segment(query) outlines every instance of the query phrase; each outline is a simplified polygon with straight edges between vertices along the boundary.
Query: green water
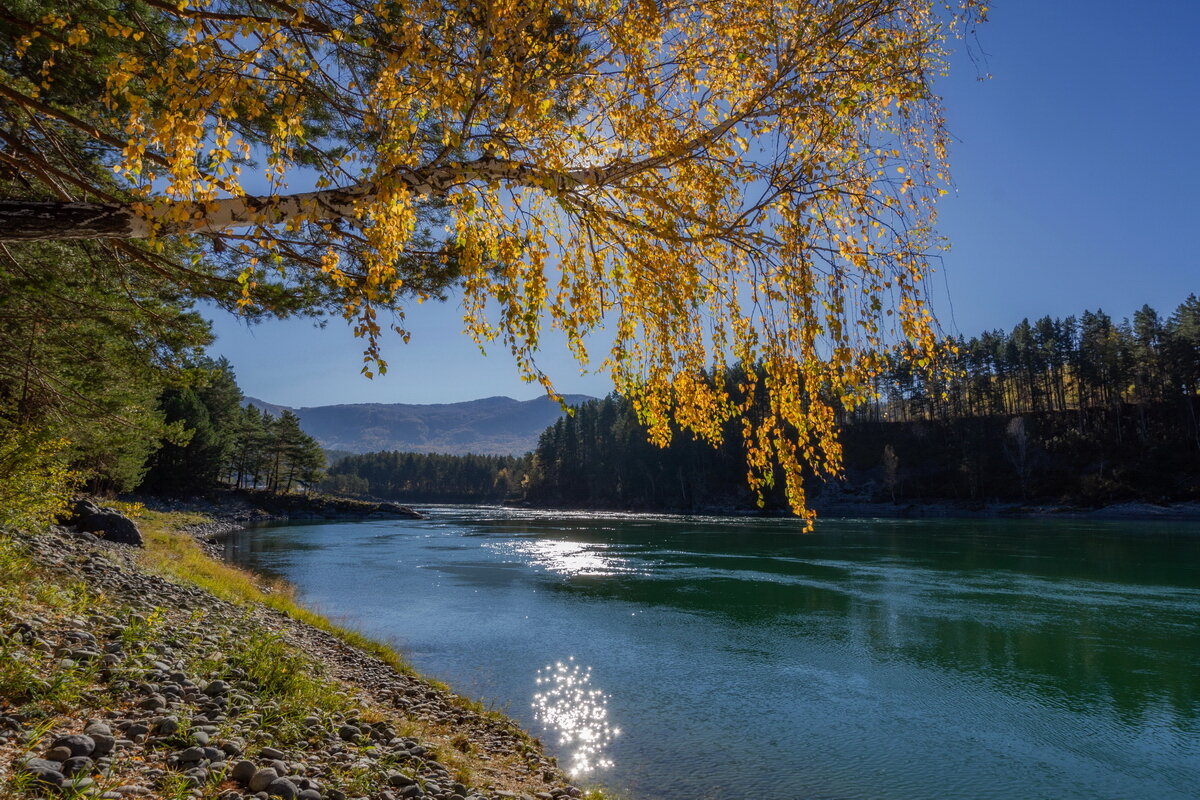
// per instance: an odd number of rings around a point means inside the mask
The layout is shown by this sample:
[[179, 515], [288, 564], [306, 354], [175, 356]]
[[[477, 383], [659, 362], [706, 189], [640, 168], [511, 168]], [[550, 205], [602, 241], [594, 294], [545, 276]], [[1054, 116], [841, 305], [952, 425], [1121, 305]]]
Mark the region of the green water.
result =
[[421, 671], [449, 682], [457, 690], [503, 707], [536, 734], [585, 782], [598, 782], [637, 798], [792, 798], [810, 800], [908, 800], [948, 798], [1167, 800], [1200, 796], [1200, 524], [1100, 523], [1069, 521], [825, 521], [807, 536], [791, 521], [554, 514], [491, 508], [435, 507], [432, 520], [323, 524], [263, 529], [230, 540], [229, 557], [295, 582], [305, 602], [375, 637], [395, 642]]

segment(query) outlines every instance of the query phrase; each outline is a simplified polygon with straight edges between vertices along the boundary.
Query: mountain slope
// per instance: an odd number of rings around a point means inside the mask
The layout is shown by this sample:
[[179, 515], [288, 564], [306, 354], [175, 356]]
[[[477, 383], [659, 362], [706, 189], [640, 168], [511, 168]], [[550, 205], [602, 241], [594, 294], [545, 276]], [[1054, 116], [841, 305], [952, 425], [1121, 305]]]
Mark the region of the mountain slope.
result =
[[[326, 449], [359, 453], [386, 450], [429, 453], [519, 455], [534, 449], [541, 432], [563, 414], [559, 405], [545, 396], [522, 402], [508, 397], [493, 397], [457, 403], [421, 405], [372, 403], [290, 408], [247, 397], [244, 401], [276, 416], [286, 408], [299, 416], [302, 428]], [[564, 395], [567, 404], [576, 404], [591, 399], [585, 395]]]

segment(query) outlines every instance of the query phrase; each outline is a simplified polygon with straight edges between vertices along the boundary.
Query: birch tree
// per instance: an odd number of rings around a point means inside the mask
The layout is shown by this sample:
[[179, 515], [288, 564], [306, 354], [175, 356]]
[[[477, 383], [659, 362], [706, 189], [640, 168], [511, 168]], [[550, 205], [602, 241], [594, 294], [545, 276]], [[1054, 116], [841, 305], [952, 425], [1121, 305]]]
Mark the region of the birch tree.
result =
[[[945, 127], [933, 80], [945, 70], [947, 38], [968, 31], [987, 11], [977, 0], [580, 0], [573, 2], [490, 0], [67, 0], [48, 7], [26, 1], [3, 12], [1, 161], [30, 188], [0, 202], [0, 241], [81, 238], [136, 242], [149, 254], [169, 239], [206, 251], [190, 281], [202, 283], [213, 262], [237, 280], [247, 309], [265, 302], [254, 293], [269, 281], [334, 298], [365, 343], [366, 372], [383, 367], [378, 341], [386, 325], [404, 335], [403, 303], [435, 296], [450, 281], [461, 291], [467, 331], [482, 343], [498, 341], [512, 352], [524, 377], [554, 390], [535, 357], [546, 327], [560, 329], [581, 364], [607, 371], [661, 445], [679, 430], [716, 442], [726, 421], [742, 417], [751, 486], [762, 489], [781, 466], [793, 506], [805, 513], [802, 465], [832, 474], [841, 463], [834, 412], [866, 402], [886, 342], [908, 340], [926, 362], [937, 355], [925, 288], [937, 198], [948, 186]], [[72, 110], [54, 102], [56, 80], [91, 63], [96, 102]], [[106, 179], [63, 162], [62, 152], [84, 152], [111, 172]], [[708, 380], [731, 365], [746, 377], [738, 387]], [[604, 327], [606, 351], [593, 354], [590, 334]], [[769, 411], [752, 419], [746, 412], [758, 402]]]

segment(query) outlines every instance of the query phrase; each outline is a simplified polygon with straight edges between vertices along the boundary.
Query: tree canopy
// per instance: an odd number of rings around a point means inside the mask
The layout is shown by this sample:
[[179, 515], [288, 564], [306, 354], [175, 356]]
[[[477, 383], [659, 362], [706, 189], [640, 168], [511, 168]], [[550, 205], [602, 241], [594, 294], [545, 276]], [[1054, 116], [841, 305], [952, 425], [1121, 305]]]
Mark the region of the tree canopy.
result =
[[[945, 67], [944, 42], [987, 12], [977, 0], [697, 0], [673, 4], [642, 1], [289, 0], [19, 0], [0, 14], [0, 159], [23, 185], [0, 203], [0, 240], [87, 238], [146, 241], [136, 252], [152, 260], [168, 239], [193, 249], [194, 264], [158, 265], [202, 294], [235, 281], [242, 305], [338, 308], [366, 339], [367, 372], [381, 362], [378, 340], [385, 324], [403, 331], [403, 302], [461, 288], [467, 330], [481, 342], [500, 340], [514, 354], [524, 377], [554, 389], [534, 358], [546, 326], [561, 329], [579, 361], [607, 370], [659, 444], [679, 429], [716, 442], [729, 421], [742, 418], [752, 486], [763, 488], [782, 464], [791, 503], [803, 510], [802, 462], [830, 472], [840, 464], [834, 412], [868, 400], [881, 348], [891, 340], [909, 340], [926, 361], [935, 357], [937, 336], [924, 299], [936, 199], [947, 187], [946, 134], [933, 82]], [[602, 325], [613, 344], [598, 360], [588, 351], [589, 335]], [[741, 364], [742, 385], [724, 387], [705, 378]]]

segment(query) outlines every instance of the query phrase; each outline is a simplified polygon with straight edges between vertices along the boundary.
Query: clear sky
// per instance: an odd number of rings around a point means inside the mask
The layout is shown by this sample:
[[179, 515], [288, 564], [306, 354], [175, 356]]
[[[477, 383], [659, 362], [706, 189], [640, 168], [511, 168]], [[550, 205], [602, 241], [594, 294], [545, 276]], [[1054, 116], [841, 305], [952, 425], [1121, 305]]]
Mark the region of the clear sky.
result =
[[[988, 328], [1010, 328], [1024, 317], [1063, 316], [1100, 308], [1119, 320], [1147, 302], [1166, 316], [1190, 293], [1200, 293], [1200, 198], [1200, 60], [1196, 56], [1196, 33], [1200, 28], [1200, 0], [1088, 0], [997, 0], [974, 48], [985, 51], [973, 64], [958, 41], [953, 74], [940, 85], [954, 142], [951, 155], [957, 192], [943, 201], [939, 228], [954, 247], [933, 279], [936, 311], [945, 329], [969, 336]], [[360, 376], [361, 345], [339, 319], [318, 330], [308, 321], [271, 322], [249, 327], [220, 311], [213, 317], [218, 340], [210, 352], [230, 358], [245, 393], [276, 403], [295, 406], [366, 402], [440, 403], [504, 394], [524, 400], [538, 395], [540, 388], [520, 381], [507, 350], [497, 344], [485, 358], [464, 334], [456, 301], [412, 308], [409, 315], [410, 345], [394, 338], [386, 344], [390, 373], [370, 381]], [[604, 395], [610, 387], [603, 375], [582, 376], [563, 348], [549, 344], [540, 362], [562, 392]]]

